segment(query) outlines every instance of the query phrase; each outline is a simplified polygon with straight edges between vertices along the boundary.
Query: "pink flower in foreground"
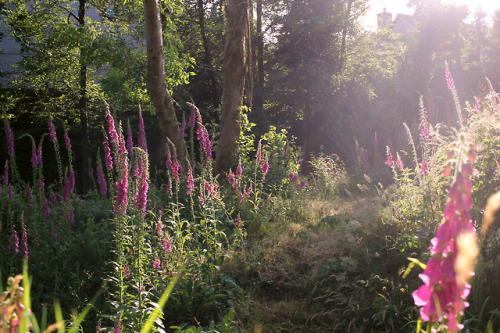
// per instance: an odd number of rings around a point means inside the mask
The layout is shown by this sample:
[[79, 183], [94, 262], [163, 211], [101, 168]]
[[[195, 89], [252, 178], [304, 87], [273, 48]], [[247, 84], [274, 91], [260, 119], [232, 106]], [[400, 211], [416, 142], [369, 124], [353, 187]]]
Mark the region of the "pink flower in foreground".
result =
[[[444, 219], [431, 242], [430, 252], [432, 256], [423, 273], [418, 275], [424, 284], [412, 294], [416, 305], [420, 307], [420, 315], [424, 321], [441, 321], [446, 318], [448, 329], [452, 332], [457, 332], [464, 327], [458, 323], [457, 318], [469, 304], [465, 300], [470, 292], [470, 285], [457, 276], [456, 269], [458, 246], [457, 241], [462, 235], [475, 233], [471, 218], [470, 211], [472, 207], [472, 183], [470, 179], [473, 167], [469, 164], [464, 164], [460, 168], [456, 178], [449, 191], [449, 198], [444, 211]], [[466, 273], [466, 280], [474, 274], [470, 268]]]

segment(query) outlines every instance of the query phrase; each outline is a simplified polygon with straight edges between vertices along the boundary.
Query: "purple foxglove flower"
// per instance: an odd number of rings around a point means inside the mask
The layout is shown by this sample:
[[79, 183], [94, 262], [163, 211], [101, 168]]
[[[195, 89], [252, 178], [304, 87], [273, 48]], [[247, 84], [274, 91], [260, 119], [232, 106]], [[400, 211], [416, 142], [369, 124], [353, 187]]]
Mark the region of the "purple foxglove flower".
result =
[[450, 90], [454, 90], [455, 88], [454, 81], [447, 62], [445, 62], [445, 74], [448, 86], [448, 87]]
[[387, 161], [384, 163], [390, 167], [392, 167], [394, 164], [393, 160], [393, 156], [390, 150], [390, 148], [388, 145], [386, 149], [387, 151]]
[[396, 165], [401, 172], [404, 168], [404, 164], [399, 153], [397, 153], [397, 156]]
[[108, 190], [107, 185], [107, 183], [102, 168], [101, 163], [98, 163], [96, 170], [97, 172], [97, 180], [100, 190], [101, 195], [105, 196]]
[[6, 161], [4, 171], [3, 180], [3, 184], [6, 185], [8, 184], [9, 172], [9, 166], [8, 161]]
[[194, 189], [194, 182], [191, 165], [190, 164], [188, 170], [187, 185], [188, 189], [186, 193], [187, 194], [189, 195]]
[[[470, 164], [462, 164], [459, 168], [456, 178], [450, 189], [446, 206], [444, 212], [444, 218], [431, 242], [430, 252], [432, 256], [423, 273], [418, 275], [424, 284], [412, 294], [415, 303], [420, 309], [421, 318], [425, 321], [441, 321], [446, 318], [448, 329], [452, 332], [457, 332], [464, 327], [457, 322], [457, 317], [462, 314], [468, 303], [464, 301], [470, 292], [470, 285], [465, 282], [460, 283], [456, 272], [457, 250], [457, 239], [463, 235], [475, 234], [470, 213], [472, 206], [472, 183], [470, 179], [472, 168]], [[468, 271], [466, 279], [471, 277], [474, 272]]]
[[172, 173], [172, 177], [177, 181], [179, 181], [179, 174], [180, 166], [176, 156], [174, 156], [174, 159], [171, 166]]
[[10, 124], [6, 116], [5, 115], [4, 121], [5, 133], [7, 141], [8, 153], [9, 156], [13, 156], [14, 154], [14, 138], [12, 130], [10, 126]]
[[38, 167], [39, 163], [38, 157], [37, 150], [35, 143], [33, 142], [32, 148], [32, 152], [30, 161], [32, 165], [32, 168], [35, 169]]
[[269, 167], [268, 156], [266, 152], [264, 163], [263, 161], [262, 169], [261, 169], [264, 176], [268, 173]]
[[421, 163], [421, 169], [420, 167], [421, 172], [425, 175], [423, 176], [428, 176], [428, 171], [429, 171], [427, 159], [423, 159]]
[[189, 120], [189, 126], [193, 129], [195, 128], [196, 122], [196, 107], [193, 105]]
[[111, 115], [109, 106], [106, 102], [105, 116], [108, 122], [108, 133], [110, 138], [110, 142], [115, 144], [118, 145], [118, 140], [119, 140], [117, 132], [115, 126], [115, 124], [113, 116]]
[[240, 160], [235, 172], [235, 176], [236, 178], [240, 178], [242, 175], [242, 171], [241, 160]]
[[13, 229], [10, 237], [9, 238], [10, 244], [8, 245], [8, 249], [13, 249], [16, 254], [20, 253], [19, 252], [19, 240], [17, 231], [14, 229]]
[[145, 130], [143, 117], [142, 116], [142, 111], [140, 105], [139, 108], [139, 133], [138, 144], [139, 148], [140, 148], [147, 152], [148, 151], [147, 146]]
[[105, 164], [108, 169], [109, 170], [113, 170], [113, 160], [111, 156], [111, 152], [107, 138], [106, 136], [103, 143], [104, 145], [104, 150], [105, 160]]
[[68, 131], [66, 127], [64, 127], [64, 132], [65, 146], [68, 151], [70, 151], [72, 147], [70, 137], [69, 139]]
[[49, 126], [50, 138], [51, 142], [53, 142], [57, 141], [56, 131], [54, 126], [52, 118], [50, 118], [48, 126]]

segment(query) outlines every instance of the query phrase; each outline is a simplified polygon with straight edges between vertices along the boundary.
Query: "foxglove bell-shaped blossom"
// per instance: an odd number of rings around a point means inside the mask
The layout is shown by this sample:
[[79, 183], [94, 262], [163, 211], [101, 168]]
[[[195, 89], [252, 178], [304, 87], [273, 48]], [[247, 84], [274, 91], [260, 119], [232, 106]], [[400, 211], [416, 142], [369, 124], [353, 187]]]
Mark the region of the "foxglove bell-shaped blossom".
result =
[[444, 218], [431, 242], [430, 251], [432, 256], [423, 273], [418, 275], [424, 284], [412, 294], [416, 305], [420, 307], [421, 318], [425, 321], [440, 321], [446, 319], [448, 329], [452, 332], [456, 332], [464, 327], [457, 320], [457, 316], [462, 315], [468, 304], [465, 300], [470, 292], [470, 285], [464, 281], [474, 274], [470, 268], [466, 269], [466, 279], [457, 277], [456, 269], [458, 246], [457, 241], [461, 235], [475, 235], [475, 230], [472, 224], [470, 212], [472, 205], [472, 183], [470, 179], [472, 172], [471, 164], [462, 164], [449, 192], [449, 198], [444, 211]]

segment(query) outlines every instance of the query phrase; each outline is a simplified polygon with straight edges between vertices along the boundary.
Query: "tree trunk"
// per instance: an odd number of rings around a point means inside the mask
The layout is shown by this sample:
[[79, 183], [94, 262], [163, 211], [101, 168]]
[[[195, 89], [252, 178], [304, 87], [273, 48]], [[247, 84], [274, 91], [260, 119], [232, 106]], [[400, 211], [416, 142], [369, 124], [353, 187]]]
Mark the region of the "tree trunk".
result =
[[336, 73], [339, 75], [342, 70], [345, 64], [346, 58], [346, 40], [348, 32], [349, 26], [349, 19], [353, 0], [348, 0], [346, 12], [345, 19], [342, 31], [342, 37], [341, 44], [340, 57]]
[[244, 105], [251, 108], [253, 104], [253, 91], [254, 85], [253, 70], [253, 61], [251, 41], [252, 31], [252, 27], [250, 22], [253, 22], [253, 0], [248, 0], [249, 2], [247, 11], [249, 12], [247, 38], [245, 38], [246, 63], [246, 74], [244, 96]]
[[[86, 194], [88, 192], [89, 184], [89, 179], [88, 174], [90, 155], [90, 146], [89, 131], [87, 107], [88, 106], [87, 91], [87, 65], [80, 60], [80, 69], [79, 80], [80, 92], [79, 105], [81, 129], [82, 133], [81, 160], [80, 189], [82, 194]], [[78, 20], [80, 27], [84, 28], [86, 11], [85, 10], [86, 0], [79, 0]]]
[[262, 112], [263, 108], [263, 99], [264, 77], [263, 54], [263, 43], [262, 20], [262, 0], [256, 0], [256, 30], [257, 62], [257, 76], [258, 80], [257, 83], [257, 87], [255, 97], [255, 108], [258, 113]]
[[245, 79], [246, 57], [247, 53], [245, 49], [249, 29], [248, 10], [248, 4], [247, 0], [227, 0], [226, 13], [227, 18], [226, 27], [226, 39], [224, 51], [223, 74], [223, 88], [222, 115], [220, 139], [215, 162], [214, 173], [219, 174], [228, 171], [232, 163], [236, 161], [238, 153], [238, 143], [240, 135], [240, 110], [243, 100], [243, 94]]
[[152, 99], [159, 122], [160, 127], [163, 135], [169, 138], [175, 147], [180, 161], [186, 166], [187, 151], [184, 142], [180, 136], [179, 128], [171, 95], [167, 90], [164, 73], [164, 56], [162, 30], [161, 22], [158, 4], [157, 0], [143, 0], [144, 8], [144, 16], [146, 31], [147, 53], [147, 86]]
[[203, 0], [198, 0], [198, 11], [200, 30], [202, 39], [202, 43], [204, 48], [204, 53], [205, 61], [207, 68], [210, 80], [210, 93], [212, 100], [212, 104], [216, 110], [220, 106], [218, 93], [217, 82], [214, 68], [213, 68], [211, 51], [206, 33], [205, 24], [205, 11], [204, 7]]

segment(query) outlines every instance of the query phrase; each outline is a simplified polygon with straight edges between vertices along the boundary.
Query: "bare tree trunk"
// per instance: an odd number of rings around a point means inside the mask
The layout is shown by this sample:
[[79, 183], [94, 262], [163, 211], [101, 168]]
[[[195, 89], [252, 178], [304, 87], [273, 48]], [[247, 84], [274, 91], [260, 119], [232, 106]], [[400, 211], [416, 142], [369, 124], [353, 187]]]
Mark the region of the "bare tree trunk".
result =
[[253, 68], [253, 61], [251, 41], [252, 41], [252, 26], [251, 22], [253, 22], [253, 1], [249, 0], [249, 6], [248, 10], [249, 14], [248, 22], [249, 20], [247, 36], [245, 40], [246, 62], [246, 75], [244, 95], [244, 102], [245, 106], [251, 108], [253, 104], [253, 91], [254, 87]]
[[214, 68], [213, 68], [211, 51], [206, 33], [205, 24], [205, 12], [203, 0], [198, 0], [198, 13], [202, 42], [204, 49], [205, 62], [206, 64], [210, 80], [210, 93], [212, 100], [212, 104], [216, 110], [220, 106], [219, 100], [219, 96], [217, 85], [217, 81]]
[[215, 174], [226, 172], [237, 158], [238, 150], [238, 143], [241, 129], [240, 122], [240, 110], [243, 100], [243, 93], [245, 82], [246, 57], [247, 53], [245, 49], [248, 36], [249, 27], [248, 10], [248, 0], [228, 0], [226, 8], [227, 23], [226, 24], [226, 41], [224, 51], [223, 76], [223, 90], [222, 115], [220, 139], [215, 162], [214, 171]]
[[184, 165], [187, 157], [187, 151], [184, 142], [180, 136], [179, 128], [171, 95], [167, 90], [164, 73], [164, 54], [161, 22], [158, 4], [157, 0], [143, 0], [144, 8], [144, 17], [146, 30], [147, 52], [147, 84], [149, 92], [155, 108], [161, 130], [163, 135], [169, 138], [177, 150], [177, 154]]
[[349, 24], [349, 19], [350, 17], [353, 0], [348, 0], [345, 19], [342, 31], [342, 37], [341, 44], [340, 57], [336, 73], [339, 74], [342, 70], [345, 64], [346, 58], [346, 40], [348, 32]]
[[264, 77], [263, 54], [263, 43], [262, 20], [262, 0], [256, 0], [256, 30], [257, 60], [257, 79], [258, 77], [257, 86], [255, 100], [255, 108], [257, 112], [261, 112], [263, 109], [263, 97]]
[[[87, 108], [88, 104], [87, 93], [87, 65], [80, 60], [80, 72], [79, 77], [80, 95], [79, 102], [80, 122], [82, 134], [82, 139], [81, 152], [80, 156], [81, 160], [80, 189], [82, 194], [86, 194], [88, 192], [89, 184], [88, 174], [90, 154], [90, 148], [89, 129]], [[79, 0], [78, 21], [79, 24], [82, 29], [85, 24], [85, 18], [86, 12], [85, 10], [86, 0]]]

